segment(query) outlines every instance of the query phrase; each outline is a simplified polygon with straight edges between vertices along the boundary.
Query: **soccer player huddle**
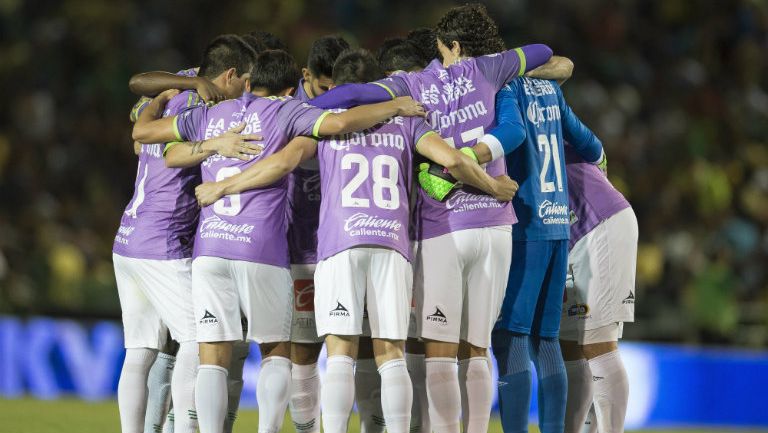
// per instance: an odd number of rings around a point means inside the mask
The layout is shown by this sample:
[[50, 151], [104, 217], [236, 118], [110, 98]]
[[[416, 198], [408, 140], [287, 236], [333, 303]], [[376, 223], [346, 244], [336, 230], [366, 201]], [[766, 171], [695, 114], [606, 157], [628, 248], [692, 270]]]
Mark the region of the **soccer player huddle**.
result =
[[[351, 411], [357, 403], [362, 432], [486, 433], [496, 385], [504, 432], [527, 432], [533, 361], [538, 379], [539, 425], [542, 432], [622, 432], [629, 386], [617, 345], [624, 323], [633, 321], [637, 222], [628, 201], [607, 181], [605, 152], [599, 139], [571, 112], [558, 85], [571, 76], [573, 64], [539, 43], [506, 51], [495, 23], [482, 5], [451, 8], [432, 29], [415, 29], [406, 38], [389, 39], [374, 55], [332, 35], [313, 42], [305, 68], [300, 69], [281, 41], [267, 32], [218, 36], [206, 47], [199, 67], [175, 73], [149, 72], [132, 77], [131, 90], [144, 96], [131, 113], [138, 166], [134, 195], [123, 215], [112, 252], [123, 316], [126, 355], [117, 392], [123, 433], [171, 431], [213, 433], [232, 431], [243, 385], [243, 367], [251, 341], [257, 342], [262, 358], [257, 385], [260, 433], [279, 432], [287, 408], [298, 433], [346, 432]], [[324, 343], [328, 357], [322, 387], [317, 362]], [[498, 385], [492, 381], [490, 346], [499, 368]]]

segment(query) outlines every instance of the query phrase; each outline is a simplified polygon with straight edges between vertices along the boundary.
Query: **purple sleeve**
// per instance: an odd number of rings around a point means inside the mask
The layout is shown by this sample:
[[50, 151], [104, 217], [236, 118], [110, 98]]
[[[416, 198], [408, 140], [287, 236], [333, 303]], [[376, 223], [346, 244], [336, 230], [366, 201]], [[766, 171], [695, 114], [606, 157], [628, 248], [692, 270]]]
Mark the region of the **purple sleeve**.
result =
[[286, 135], [289, 140], [297, 136], [305, 135], [317, 136], [319, 127], [322, 120], [329, 112], [294, 99], [290, 99], [284, 102], [277, 113], [277, 121], [279, 125], [284, 125]]
[[413, 145], [415, 150], [419, 140], [425, 136], [430, 133], [435, 132], [426, 122], [423, 118], [412, 118], [413, 128]]
[[488, 81], [495, 84], [497, 91], [513, 79], [547, 62], [552, 57], [552, 50], [547, 46], [543, 44], [533, 44], [499, 53], [478, 57], [476, 61], [478, 68]]
[[391, 91], [381, 84], [369, 83], [349, 83], [335, 87], [321, 95], [310, 100], [309, 103], [316, 107], [324, 109], [339, 108], [350, 108], [355, 106], [376, 103], [386, 101], [393, 98]]
[[176, 116], [174, 120], [174, 126], [178, 141], [196, 141], [204, 139], [201, 132], [203, 128], [201, 126], [205, 124], [208, 107], [204, 105], [195, 108], [189, 109]]
[[198, 75], [198, 71], [199, 67], [194, 67], [187, 69], [181, 70], [176, 73], [176, 75], [187, 77], [197, 77]]

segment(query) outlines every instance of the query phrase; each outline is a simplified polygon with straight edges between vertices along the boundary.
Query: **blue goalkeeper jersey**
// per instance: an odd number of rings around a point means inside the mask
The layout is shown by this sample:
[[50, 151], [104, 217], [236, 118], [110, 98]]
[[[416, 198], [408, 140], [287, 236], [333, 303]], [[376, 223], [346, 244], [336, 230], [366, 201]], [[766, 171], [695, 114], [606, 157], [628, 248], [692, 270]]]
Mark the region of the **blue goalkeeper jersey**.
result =
[[513, 200], [513, 205], [519, 221], [515, 227], [514, 236], [515, 241], [556, 240], [568, 239], [570, 231], [567, 180], [565, 165], [564, 140], [568, 141], [585, 160], [597, 162], [602, 157], [602, 143], [577, 117], [566, 103], [559, 85], [554, 81], [526, 78], [521, 78], [512, 81], [498, 93], [496, 99], [497, 127], [490, 132], [501, 144], [506, 155], [508, 175], [519, 183], [520, 188]]

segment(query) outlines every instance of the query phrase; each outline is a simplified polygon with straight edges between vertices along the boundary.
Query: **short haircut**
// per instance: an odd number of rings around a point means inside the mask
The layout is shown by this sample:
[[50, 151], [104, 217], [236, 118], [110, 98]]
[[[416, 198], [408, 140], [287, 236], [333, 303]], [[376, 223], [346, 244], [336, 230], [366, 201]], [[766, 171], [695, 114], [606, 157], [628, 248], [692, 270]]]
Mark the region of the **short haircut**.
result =
[[421, 70], [428, 64], [418, 47], [409, 42], [404, 42], [400, 44], [383, 51], [379, 59], [379, 63], [382, 70], [386, 72], [403, 71], [409, 72]]
[[461, 55], [474, 57], [504, 51], [504, 44], [498, 33], [498, 28], [495, 22], [488, 14], [485, 6], [480, 4], [468, 4], [463, 6], [452, 8], [441, 18], [435, 29], [436, 37], [450, 48], [451, 41], [458, 41], [461, 46]]
[[266, 45], [258, 38], [250, 34], [245, 34], [240, 37], [253, 48], [257, 55], [258, 54], [268, 49]]
[[379, 63], [381, 63], [383, 55], [389, 50], [396, 46], [397, 46], [405, 42], [405, 39], [400, 37], [391, 37], [384, 40], [381, 45], [376, 52], [376, 58]]
[[225, 71], [231, 68], [235, 68], [237, 75], [240, 76], [250, 71], [255, 60], [256, 52], [240, 37], [233, 34], [219, 35], [211, 41], [206, 48], [200, 66], [198, 74], [203, 77], [213, 79]]
[[265, 88], [271, 96], [291, 87], [294, 87], [300, 78], [300, 74], [299, 69], [293, 57], [283, 50], [266, 50], [259, 54], [252, 71], [250, 80], [252, 88]]
[[348, 42], [340, 36], [334, 35], [328, 36], [324, 36], [314, 41], [310, 49], [307, 62], [307, 66], [312, 74], [316, 77], [323, 76], [332, 77], [334, 64], [341, 53], [350, 47]]
[[266, 49], [277, 50], [283, 50], [287, 51], [287, 47], [285, 43], [277, 36], [273, 33], [261, 30], [255, 30], [247, 34], [252, 36], [262, 44]]
[[421, 28], [413, 29], [406, 35], [406, 40], [414, 45], [420, 52], [425, 63], [427, 64], [433, 60], [440, 57], [440, 55], [437, 49], [435, 31], [430, 28], [423, 27]]
[[375, 81], [384, 78], [385, 75], [375, 58], [368, 50], [362, 49], [351, 49], [343, 52], [338, 58], [334, 64], [332, 78], [335, 85], [350, 83], [362, 83]]

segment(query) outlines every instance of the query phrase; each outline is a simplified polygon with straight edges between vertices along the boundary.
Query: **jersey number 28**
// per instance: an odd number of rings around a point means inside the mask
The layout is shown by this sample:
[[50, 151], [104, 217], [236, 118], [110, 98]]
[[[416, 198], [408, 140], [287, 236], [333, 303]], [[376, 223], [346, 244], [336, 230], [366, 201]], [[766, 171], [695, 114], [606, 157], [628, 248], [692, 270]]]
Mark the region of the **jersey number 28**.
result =
[[[370, 175], [373, 181], [373, 200], [375, 205], [380, 208], [393, 210], [399, 208], [400, 199], [397, 181], [399, 177], [399, 168], [397, 160], [393, 157], [388, 155], [378, 155], [374, 157], [370, 164], [367, 158], [361, 154], [355, 153], [348, 153], [343, 156], [341, 163], [343, 171], [357, 168], [357, 172], [347, 185], [342, 188], [341, 199], [343, 207], [355, 207], [370, 208], [370, 202], [368, 198], [355, 197], [354, 194]], [[372, 174], [370, 169], [372, 164]], [[385, 166], [387, 169], [385, 174]]]

